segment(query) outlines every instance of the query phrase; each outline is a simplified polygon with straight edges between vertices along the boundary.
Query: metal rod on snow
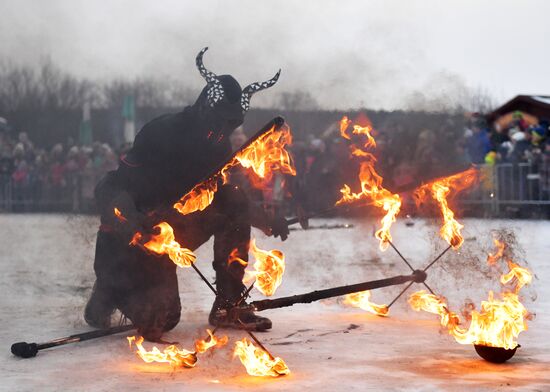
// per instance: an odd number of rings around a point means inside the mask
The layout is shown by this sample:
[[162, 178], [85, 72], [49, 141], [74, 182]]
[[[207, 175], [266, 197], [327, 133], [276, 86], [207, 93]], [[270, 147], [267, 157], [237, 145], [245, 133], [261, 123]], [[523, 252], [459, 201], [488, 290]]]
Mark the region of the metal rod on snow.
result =
[[19, 342], [12, 344], [11, 349], [12, 354], [21, 358], [28, 358], [35, 357], [40, 350], [59, 346], [98, 338], [125, 332], [135, 329], [136, 327], [132, 325], [122, 325], [124, 326], [119, 326], [72, 335], [42, 343], [35, 343]]
[[249, 329], [247, 329], [245, 324], [239, 319], [237, 319], [238, 322], [245, 327], [244, 329], [260, 348], [269, 356], [271, 360], [275, 360], [275, 358], [270, 352], [261, 342]]

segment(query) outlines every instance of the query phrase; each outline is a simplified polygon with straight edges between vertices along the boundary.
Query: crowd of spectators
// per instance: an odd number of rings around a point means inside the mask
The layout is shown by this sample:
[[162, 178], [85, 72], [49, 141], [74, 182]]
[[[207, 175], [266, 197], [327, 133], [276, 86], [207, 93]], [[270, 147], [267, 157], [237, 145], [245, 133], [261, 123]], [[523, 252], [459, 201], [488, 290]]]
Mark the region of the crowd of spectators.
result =
[[[541, 192], [548, 200], [550, 185], [550, 145], [547, 141], [549, 130], [548, 122], [528, 123], [518, 111], [506, 126], [489, 127], [482, 116], [471, 116], [463, 123], [452, 120], [443, 121], [434, 129], [407, 127], [402, 124], [383, 124], [373, 131], [377, 144], [373, 152], [377, 159], [376, 170], [384, 179], [384, 186], [393, 191], [410, 188], [422, 181], [444, 175], [458, 168], [464, 168], [473, 163], [489, 167], [499, 163], [527, 163], [539, 173]], [[96, 183], [106, 172], [117, 167], [119, 157], [128, 146], [116, 149], [105, 143], [95, 142], [91, 145], [79, 146], [70, 138], [64, 143], [58, 143], [48, 148], [34, 145], [26, 133], [3, 130], [0, 122], [0, 210], [21, 211], [93, 211], [93, 191]], [[302, 133], [302, 138], [296, 138], [291, 148], [298, 175], [293, 181], [294, 193], [299, 196], [300, 202], [306, 209], [316, 211], [330, 207], [339, 197], [343, 183], [359, 190], [359, 161], [350, 158], [349, 141], [341, 137], [338, 123], [334, 122], [322, 132]], [[230, 137], [234, 148], [245, 142], [248, 136], [240, 129]], [[369, 120], [359, 116], [354, 122], [360, 125], [367, 125]], [[495, 179], [487, 177], [494, 184]]]
[[[372, 133], [376, 141], [376, 148], [371, 150], [376, 159], [375, 170], [383, 179], [383, 186], [392, 191], [411, 190], [423, 181], [447, 174], [455, 168], [466, 168], [468, 164], [464, 151], [457, 147], [459, 137], [456, 129], [459, 125], [450, 120], [444, 122], [435, 130], [424, 128], [417, 128], [394, 123], [389, 123], [374, 127]], [[315, 211], [324, 210], [334, 204], [341, 196], [340, 191], [345, 183], [356, 191], [360, 189], [360, 182], [358, 176], [361, 159], [350, 159], [350, 144], [363, 140], [347, 140], [341, 136], [338, 122], [333, 122], [323, 133], [309, 134], [302, 140], [295, 140], [292, 148], [299, 179], [306, 191], [305, 201], [307, 209]], [[364, 126], [372, 126], [369, 119], [365, 116], [360, 115], [353, 119], [353, 124]]]
[[[548, 200], [550, 193], [550, 174], [548, 170], [550, 166], [550, 145], [548, 138], [550, 131], [548, 120], [534, 120], [517, 111], [511, 115], [510, 121], [497, 122], [490, 128], [484, 118], [476, 116], [472, 117], [465, 131], [465, 152], [470, 162], [485, 165], [485, 187], [490, 193], [494, 192], [495, 186], [499, 188], [500, 198], [506, 200]], [[496, 174], [492, 169], [497, 164], [504, 164]]]
[[0, 131], [0, 209], [9, 209], [17, 212], [40, 211], [69, 211], [76, 208], [85, 211], [91, 209], [95, 184], [104, 173], [115, 168], [118, 163], [117, 153], [107, 144], [96, 142], [89, 146], [78, 146], [70, 139], [65, 143], [58, 143], [49, 148], [35, 146], [24, 131], [19, 133], [15, 138], [7, 132]]
[[478, 164], [485, 163], [491, 165], [498, 163], [528, 163], [537, 164], [544, 160], [549, 151], [550, 146], [547, 142], [550, 123], [546, 120], [541, 120], [537, 123], [531, 123], [525, 119], [522, 113], [518, 111], [512, 114], [512, 120], [506, 124], [497, 124], [490, 128], [482, 117], [474, 116], [465, 131], [466, 151], [471, 162]]

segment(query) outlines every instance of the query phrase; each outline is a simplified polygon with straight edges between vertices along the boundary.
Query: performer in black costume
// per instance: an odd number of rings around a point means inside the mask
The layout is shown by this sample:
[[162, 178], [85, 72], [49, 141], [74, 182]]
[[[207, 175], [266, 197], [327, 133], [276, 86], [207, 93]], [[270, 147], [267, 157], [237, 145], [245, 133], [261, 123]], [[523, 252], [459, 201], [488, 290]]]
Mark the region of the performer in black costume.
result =
[[[202, 58], [206, 47], [197, 56], [196, 63], [200, 73], [207, 83], [195, 103], [178, 113], [164, 115], [146, 124], [137, 135], [132, 148], [121, 160], [117, 170], [109, 172], [98, 184], [95, 191], [96, 201], [101, 213], [101, 224], [97, 237], [95, 263], [96, 283], [85, 310], [85, 318], [89, 325], [99, 328], [109, 327], [112, 314], [117, 308], [138, 327], [138, 332], [150, 341], [159, 341], [162, 333], [175, 327], [179, 321], [181, 310], [175, 264], [166, 256], [151, 255], [140, 248], [129, 244], [135, 232], [149, 233], [154, 225], [165, 219], [173, 228], [176, 238], [183, 246], [194, 250], [214, 235], [214, 267], [218, 294], [209, 317], [210, 324], [231, 327], [243, 327], [228, 320], [216, 318], [215, 310], [228, 301], [233, 302], [239, 298], [245, 288], [242, 282], [244, 267], [239, 263], [228, 263], [229, 254], [237, 247], [239, 258], [247, 260], [251, 224], [286, 240], [288, 228], [283, 218], [279, 217], [266, 221], [261, 213], [253, 212], [247, 196], [237, 185], [224, 185], [216, 194], [213, 202], [207, 209], [183, 216], [170, 207], [231, 153], [229, 137], [233, 130], [242, 124], [252, 94], [276, 84], [281, 70], [267, 82], [251, 84], [243, 89], [231, 75], [218, 76], [204, 68]], [[271, 320], [251, 313], [241, 317], [247, 328], [257, 330], [271, 329]], [[126, 220], [118, 219], [113, 212], [116, 206]], [[158, 211], [173, 211], [159, 215]]]

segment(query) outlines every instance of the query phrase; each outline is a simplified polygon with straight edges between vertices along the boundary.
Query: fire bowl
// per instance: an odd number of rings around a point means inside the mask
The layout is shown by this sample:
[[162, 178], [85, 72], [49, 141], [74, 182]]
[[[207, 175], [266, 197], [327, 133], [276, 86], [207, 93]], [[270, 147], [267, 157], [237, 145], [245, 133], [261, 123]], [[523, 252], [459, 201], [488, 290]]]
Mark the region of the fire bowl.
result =
[[493, 363], [503, 363], [512, 358], [514, 355], [519, 345], [512, 349], [504, 349], [506, 348], [488, 346], [484, 345], [474, 344], [475, 349], [478, 355], [487, 361]]

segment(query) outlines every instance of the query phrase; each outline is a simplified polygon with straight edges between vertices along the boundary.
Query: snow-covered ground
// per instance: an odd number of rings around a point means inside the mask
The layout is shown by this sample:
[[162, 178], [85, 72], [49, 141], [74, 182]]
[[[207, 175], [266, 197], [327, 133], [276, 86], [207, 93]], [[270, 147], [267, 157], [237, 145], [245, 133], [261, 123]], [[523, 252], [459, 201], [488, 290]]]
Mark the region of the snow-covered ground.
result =
[[[433, 289], [447, 297], [456, 311], [467, 297], [478, 303], [491, 288], [496, 289], [495, 278], [485, 267], [486, 252], [491, 250], [491, 229], [513, 230], [517, 235], [516, 261], [530, 266], [537, 277], [531, 287], [524, 289], [526, 305], [536, 316], [519, 338], [521, 347], [512, 360], [501, 366], [482, 361], [471, 346], [462, 346], [441, 330], [436, 316], [411, 310], [403, 296], [392, 309], [390, 318], [382, 318], [342, 305], [336, 300], [263, 312], [274, 322], [273, 331], [259, 335], [269, 350], [285, 360], [292, 374], [272, 380], [248, 376], [238, 359], [232, 359], [232, 344], [200, 358], [196, 368], [172, 370], [167, 366], [144, 363], [129, 350], [124, 334], [43, 351], [31, 359], [17, 359], [10, 354], [9, 347], [15, 341], [38, 342], [89, 330], [81, 315], [94, 280], [92, 265], [97, 218], [56, 215], [0, 215], [2, 226], [0, 268], [1, 346], [0, 389], [8, 391], [99, 390], [111, 391], [192, 390], [344, 390], [444, 391], [550, 390], [550, 234], [550, 223], [543, 221], [511, 221], [465, 220], [465, 242], [459, 253], [450, 252], [429, 271], [428, 282]], [[255, 232], [260, 248], [280, 248], [287, 256], [287, 268], [283, 282], [275, 297], [407, 273], [408, 269], [391, 248], [381, 253], [372, 235], [373, 221], [319, 220], [311, 224], [346, 222], [356, 224], [354, 229], [294, 231], [284, 244]], [[178, 340], [182, 347], [191, 348], [193, 340], [204, 333], [212, 295], [191, 269], [179, 270], [180, 292], [184, 309], [181, 323], [165, 337], [169, 340]], [[392, 231], [395, 244], [414, 266], [423, 267], [445, 247], [435, 222], [417, 220], [413, 227], [406, 227], [403, 221], [397, 222]], [[198, 266], [211, 278], [211, 242], [198, 249]], [[373, 291], [372, 300], [381, 303], [390, 301], [402, 287], [392, 287]], [[245, 335], [241, 332], [225, 331], [233, 342]], [[260, 299], [261, 295], [255, 291], [253, 298]], [[411, 290], [423, 288], [415, 284]]]

